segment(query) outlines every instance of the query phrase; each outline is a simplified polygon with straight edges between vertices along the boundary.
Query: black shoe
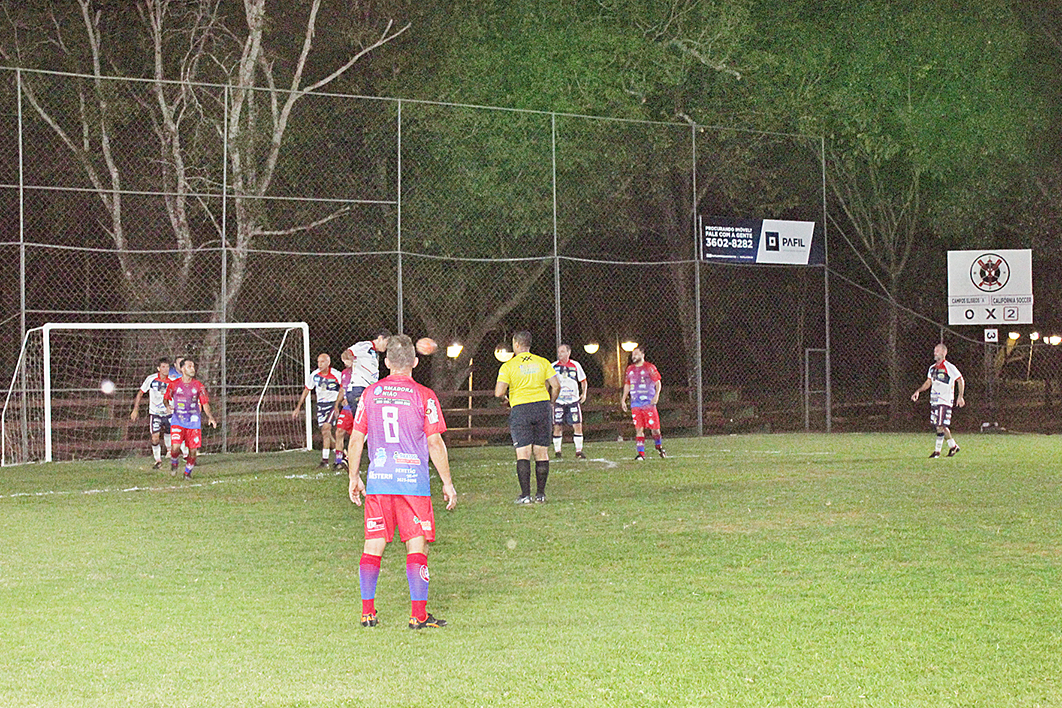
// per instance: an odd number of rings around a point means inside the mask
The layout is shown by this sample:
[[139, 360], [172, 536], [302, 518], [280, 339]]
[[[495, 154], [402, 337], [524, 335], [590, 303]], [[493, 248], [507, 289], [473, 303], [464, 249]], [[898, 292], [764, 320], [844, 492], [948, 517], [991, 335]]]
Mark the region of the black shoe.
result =
[[152, 469], [156, 470], [160, 469], [162, 464], [162, 460], [160, 459], [154, 462]]
[[529, 496], [521, 496], [516, 499], [514, 503], [518, 505], [528, 505], [532, 503], [532, 498]]
[[562, 451], [558, 450], [559, 451], [555, 451], [555, 458], [557, 459], [561, 459], [563, 456]]
[[361, 626], [366, 627], [374, 627], [378, 625], [377, 613], [363, 613], [361, 617]]
[[545, 503], [546, 499], [546, 498], [544, 494], [540, 493], [541, 494], [537, 494], [534, 498], [534, 502], [537, 503]]
[[575, 457], [579, 459], [587, 459], [587, 458], [586, 454], [582, 451], [580, 450], [575, 453]]
[[326, 468], [330, 465], [327, 459], [321, 459], [318, 465], [317, 466], [318, 469]]
[[409, 628], [412, 629], [435, 628], [441, 627], [447, 624], [445, 620], [435, 618], [432, 614], [428, 613], [424, 621], [419, 621], [415, 618], [411, 617], [409, 621]]
[[656, 449], [658, 453], [662, 459], [666, 459], [667, 457], [665, 450], [661, 447], [660, 447]]
[[645, 458], [644, 453], [638, 453], [634, 459], [634, 461], [639, 462], [644, 462]]
[[941, 455], [940, 451], [935, 451], [928, 457], [931, 459], [935, 458], [939, 458]]
[[951, 448], [947, 454], [947, 457], [952, 457], [956, 455], [960, 450], [960, 447], [956, 445], [955, 447]]

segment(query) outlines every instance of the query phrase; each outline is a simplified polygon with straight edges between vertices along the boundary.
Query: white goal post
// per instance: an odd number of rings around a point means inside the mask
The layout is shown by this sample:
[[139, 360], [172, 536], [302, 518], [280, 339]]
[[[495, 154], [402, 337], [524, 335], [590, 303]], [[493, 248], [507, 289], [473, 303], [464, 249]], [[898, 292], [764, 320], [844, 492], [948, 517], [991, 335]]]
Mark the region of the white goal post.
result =
[[251, 451], [256, 452], [312, 448], [312, 406], [306, 406], [305, 415], [297, 421], [290, 416], [311, 370], [308, 325], [303, 322], [222, 323], [111, 323], [52, 323], [27, 331], [0, 413], [0, 462], [3, 466], [28, 462], [122, 457], [134, 454], [151, 454], [147, 394], [140, 404], [138, 422], [130, 419], [133, 401], [144, 379], [156, 371], [159, 357], [191, 356], [196, 362], [196, 377], [206, 385], [218, 430], [204, 430], [203, 452]]

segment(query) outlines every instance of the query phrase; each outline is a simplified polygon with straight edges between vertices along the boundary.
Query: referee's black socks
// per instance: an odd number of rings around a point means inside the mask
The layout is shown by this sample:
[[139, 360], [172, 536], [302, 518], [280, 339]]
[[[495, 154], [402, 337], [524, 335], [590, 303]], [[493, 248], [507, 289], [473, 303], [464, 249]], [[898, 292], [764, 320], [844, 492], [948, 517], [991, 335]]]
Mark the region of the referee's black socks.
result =
[[517, 459], [517, 474], [520, 487], [520, 493], [522, 497], [529, 497], [531, 493], [530, 488], [531, 460]]
[[537, 494], [544, 496], [549, 470], [549, 459], [545, 460], [536, 460], [535, 467]]

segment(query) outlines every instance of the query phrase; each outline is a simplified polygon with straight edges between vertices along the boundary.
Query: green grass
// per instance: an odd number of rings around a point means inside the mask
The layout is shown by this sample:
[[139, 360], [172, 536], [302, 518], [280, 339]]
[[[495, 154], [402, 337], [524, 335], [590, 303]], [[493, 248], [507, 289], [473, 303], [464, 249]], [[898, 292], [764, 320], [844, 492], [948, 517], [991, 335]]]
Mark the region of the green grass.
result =
[[1062, 457], [1055, 437], [961, 435], [962, 452], [953, 459], [926, 460], [934, 437], [927, 435], [780, 435], [668, 440], [672, 460], [631, 461], [632, 443], [591, 443], [589, 462], [553, 462], [548, 504], [518, 508], [511, 449], [450, 450], [460, 506], [448, 514], [436, 495], [439, 538], [430, 555], [432, 611], [452, 623], [443, 629], [410, 632], [403, 548], [390, 546], [378, 587], [379, 628], [361, 629], [357, 565], [361, 544], [361, 511], [347, 501], [345, 478], [316, 475], [314, 455], [203, 457], [194, 485], [150, 470], [146, 460], [16, 467], [0, 470], [0, 703], [4, 706], [921, 706], [1062, 706], [1062, 490]]

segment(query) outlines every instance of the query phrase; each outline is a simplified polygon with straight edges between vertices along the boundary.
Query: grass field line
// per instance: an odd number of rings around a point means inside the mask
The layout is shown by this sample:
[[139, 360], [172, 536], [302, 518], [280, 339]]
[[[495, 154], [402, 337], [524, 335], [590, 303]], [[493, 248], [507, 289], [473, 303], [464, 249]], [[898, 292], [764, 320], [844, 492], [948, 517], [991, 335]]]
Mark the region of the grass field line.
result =
[[18, 492], [5, 495], [0, 494], [0, 499], [6, 499], [32, 497], [63, 496], [78, 495], [98, 495], [103, 494], [160, 491], [167, 491], [207, 487], [237, 481], [241, 481], [247, 478], [223, 478], [204, 482], [194, 482], [187, 484], [172, 484], [164, 486], [137, 486], [118, 488], [110, 488], [79, 490], [50, 490], [30, 492]]

